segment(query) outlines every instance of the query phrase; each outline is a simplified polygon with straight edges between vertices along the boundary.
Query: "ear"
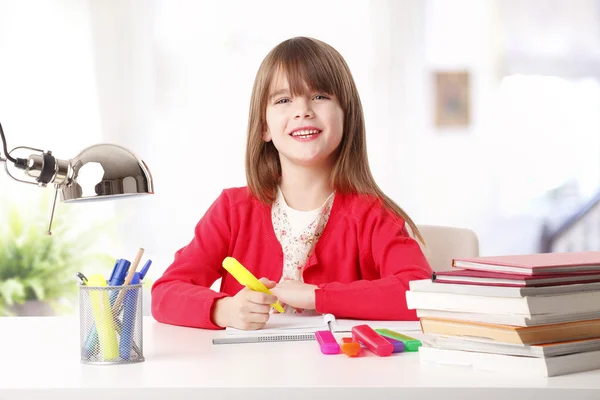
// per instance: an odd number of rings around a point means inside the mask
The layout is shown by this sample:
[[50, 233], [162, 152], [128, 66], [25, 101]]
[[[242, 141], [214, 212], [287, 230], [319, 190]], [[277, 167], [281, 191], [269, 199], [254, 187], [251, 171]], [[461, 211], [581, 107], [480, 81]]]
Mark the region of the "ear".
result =
[[272, 139], [271, 135], [269, 130], [267, 129], [262, 135], [262, 137], [263, 141], [268, 142], [270, 142]]

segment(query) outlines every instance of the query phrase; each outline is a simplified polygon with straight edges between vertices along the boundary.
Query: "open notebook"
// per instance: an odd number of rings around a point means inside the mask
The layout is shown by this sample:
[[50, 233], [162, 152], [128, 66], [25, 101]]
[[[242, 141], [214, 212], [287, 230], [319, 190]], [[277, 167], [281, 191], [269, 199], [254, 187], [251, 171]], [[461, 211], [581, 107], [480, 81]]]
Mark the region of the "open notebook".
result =
[[321, 330], [329, 330], [335, 333], [350, 333], [353, 326], [357, 325], [366, 324], [374, 329], [385, 328], [404, 333], [421, 332], [419, 321], [375, 321], [343, 319], [338, 319], [331, 314], [317, 315], [289, 314], [279, 314], [275, 313], [270, 316], [269, 320], [263, 329], [250, 331], [246, 331], [232, 328], [226, 328], [224, 336], [213, 339], [213, 344], [240, 343], [263, 342], [292, 341], [315, 340], [314, 332]]

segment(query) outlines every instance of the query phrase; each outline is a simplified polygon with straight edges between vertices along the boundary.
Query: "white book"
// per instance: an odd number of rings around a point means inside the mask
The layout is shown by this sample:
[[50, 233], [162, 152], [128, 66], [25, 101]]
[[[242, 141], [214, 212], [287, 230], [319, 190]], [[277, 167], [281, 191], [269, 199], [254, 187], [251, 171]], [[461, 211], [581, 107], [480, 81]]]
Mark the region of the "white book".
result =
[[435, 282], [430, 279], [424, 279], [422, 280], [414, 280], [409, 283], [410, 290], [414, 292], [425, 292], [450, 293], [492, 297], [514, 297], [514, 298], [562, 294], [595, 291], [600, 291], [600, 282], [556, 286], [534, 287], [505, 287], [499, 286], [441, 283]]
[[420, 318], [438, 318], [472, 322], [477, 322], [525, 327], [559, 323], [580, 321], [596, 319], [600, 319], [600, 312], [561, 314], [541, 314], [528, 316], [516, 314], [488, 314], [468, 312], [461, 312], [438, 310], [431, 310], [417, 309], [417, 316]]
[[367, 324], [373, 329], [386, 328], [402, 333], [421, 332], [420, 321], [383, 321], [365, 320], [339, 319], [331, 314], [316, 315], [304, 314], [285, 314], [273, 313], [264, 327], [258, 330], [243, 330], [227, 327], [224, 336], [212, 340], [214, 344], [262, 342], [315, 340], [314, 332], [321, 330], [329, 330], [334, 333], [350, 333], [353, 326]]
[[539, 345], [529, 345], [506, 343], [476, 338], [462, 338], [449, 336], [431, 335], [426, 335], [426, 345], [434, 348], [446, 350], [456, 350], [498, 354], [520, 356], [543, 358], [590, 351], [600, 351], [600, 338], [569, 341]]
[[577, 313], [600, 312], [600, 291], [574, 293], [540, 296], [528, 296], [519, 298], [513, 297], [502, 297], [478, 296], [463, 294], [427, 292], [415, 292], [411, 290], [406, 292], [407, 305], [409, 309], [421, 309], [479, 313], [486, 314], [517, 314], [530, 317], [534, 315], [545, 314], [568, 314]]
[[466, 351], [439, 349], [423, 345], [419, 349], [420, 362], [463, 366], [478, 370], [489, 371], [521, 376], [548, 377], [592, 370], [600, 368], [600, 351], [592, 351], [545, 358], [541, 358], [517, 356]]

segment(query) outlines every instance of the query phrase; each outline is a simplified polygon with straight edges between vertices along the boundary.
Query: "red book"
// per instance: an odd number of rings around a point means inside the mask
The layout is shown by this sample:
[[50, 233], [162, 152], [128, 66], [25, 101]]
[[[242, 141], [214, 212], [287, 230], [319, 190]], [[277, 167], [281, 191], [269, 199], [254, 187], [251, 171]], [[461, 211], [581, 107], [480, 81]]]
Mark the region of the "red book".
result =
[[533, 276], [520, 274], [469, 270], [457, 270], [450, 271], [435, 272], [433, 280], [437, 283], [444, 283], [489, 286], [516, 287], [533, 287], [552, 286], [600, 282], [600, 273], [578, 272], [567, 274], [546, 274]]
[[600, 272], [600, 251], [590, 251], [588, 252], [547, 253], [520, 255], [479, 257], [475, 258], [462, 258], [453, 260], [453, 267], [465, 269], [530, 275], [553, 274], [557, 273], [570, 274], [583, 271], [590, 272]]

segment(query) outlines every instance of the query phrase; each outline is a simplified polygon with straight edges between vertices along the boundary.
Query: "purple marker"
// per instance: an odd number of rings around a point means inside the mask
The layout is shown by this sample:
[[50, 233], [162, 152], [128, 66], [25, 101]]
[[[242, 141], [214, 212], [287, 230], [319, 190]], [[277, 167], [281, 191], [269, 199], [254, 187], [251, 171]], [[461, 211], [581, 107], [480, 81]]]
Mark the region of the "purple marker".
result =
[[405, 348], [405, 346], [403, 342], [398, 340], [381, 335], [381, 336], [393, 345], [394, 347], [393, 353], [397, 353], [404, 352]]

